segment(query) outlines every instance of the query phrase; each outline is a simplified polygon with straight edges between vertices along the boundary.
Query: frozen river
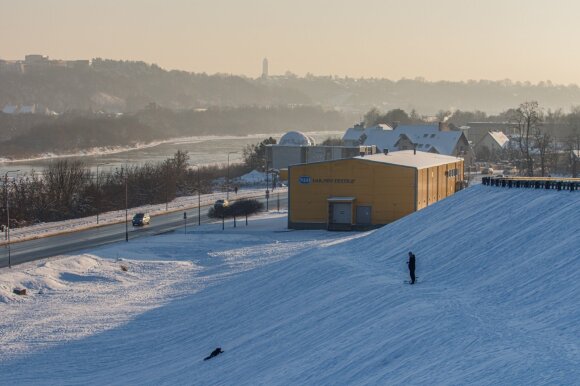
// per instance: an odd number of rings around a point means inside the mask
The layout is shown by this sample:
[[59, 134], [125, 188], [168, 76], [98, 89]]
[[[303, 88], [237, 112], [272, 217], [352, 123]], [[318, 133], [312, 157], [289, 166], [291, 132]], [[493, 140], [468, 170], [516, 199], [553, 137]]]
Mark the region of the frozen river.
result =
[[[235, 154], [230, 154], [230, 162], [234, 163], [242, 161], [242, 151], [247, 145], [258, 143], [271, 136], [277, 140], [284, 134], [282, 133], [274, 134], [254, 134], [242, 137], [228, 136], [214, 136], [179, 138], [150, 146], [145, 146], [134, 149], [119, 149], [106, 152], [96, 152], [92, 154], [63, 157], [69, 159], [80, 159], [93, 169], [99, 164], [106, 164], [99, 167], [106, 169], [114, 169], [126, 165], [141, 165], [148, 162], [159, 162], [171, 157], [178, 150], [187, 151], [190, 157], [190, 165], [200, 165], [227, 163], [228, 153], [235, 152]], [[0, 175], [9, 170], [20, 170], [20, 173], [29, 173], [33, 170], [39, 172], [57, 159], [63, 158], [48, 157], [40, 159], [8, 162], [0, 162]], [[340, 137], [344, 134], [341, 130], [340, 131], [308, 132], [306, 134], [312, 137], [319, 143], [329, 137]]]

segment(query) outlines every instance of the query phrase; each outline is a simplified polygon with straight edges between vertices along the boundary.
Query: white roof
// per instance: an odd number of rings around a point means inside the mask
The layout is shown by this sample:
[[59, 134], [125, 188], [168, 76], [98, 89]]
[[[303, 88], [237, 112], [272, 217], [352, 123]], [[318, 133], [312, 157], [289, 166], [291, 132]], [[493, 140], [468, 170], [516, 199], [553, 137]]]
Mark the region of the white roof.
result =
[[[416, 144], [419, 151], [429, 151], [448, 155], [452, 154], [459, 140], [463, 134], [461, 131], [440, 131], [438, 123], [431, 125], [400, 125], [393, 129], [386, 125], [378, 125], [364, 129], [364, 130], [359, 127], [349, 128], [342, 139], [347, 140], [357, 140], [362, 137], [364, 140], [362, 145], [375, 145], [381, 150], [397, 151], [396, 145], [403, 134]], [[388, 129], [383, 128], [386, 126]]]
[[12, 105], [9, 104], [5, 105], [2, 111], [3, 113], [10, 114], [14, 114], [18, 110], [18, 106], [16, 105]]
[[343, 138], [344, 141], [357, 141], [364, 135], [368, 138], [369, 135], [376, 135], [376, 133], [385, 132], [390, 132], [394, 129], [388, 125], [384, 124], [379, 124], [371, 127], [363, 128], [362, 125], [356, 125], [348, 129], [347, 130], [344, 135]]
[[435, 166], [443, 165], [461, 160], [462, 158], [433, 153], [418, 151], [415, 154], [413, 150], [405, 150], [403, 151], [390, 152], [387, 154], [377, 154], [361, 157], [355, 157], [355, 159], [394, 165], [416, 168], [417, 169], [422, 169]]
[[487, 133], [497, 142], [497, 143], [500, 147], [504, 148], [509, 141], [509, 139], [503, 132], [499, 131], [491, 131]]
[[314, 146], [315, 144], [314, 139], [301, 132], [297, 131], [290, 131], [283, 135], [280, 139], [278, 145], [283, 146]]
[[462, 131], [440, 131], [438, 123], [434, 125], [405, 125], [399, 126], [394, 130], [397, 133], [406, 135], [413, 143], [417, 145], [417, 150], [424, 151], [432, 151], [434, 149], [438, 154], [448, 155], [452, 154], [461, 136], [464, 135]]

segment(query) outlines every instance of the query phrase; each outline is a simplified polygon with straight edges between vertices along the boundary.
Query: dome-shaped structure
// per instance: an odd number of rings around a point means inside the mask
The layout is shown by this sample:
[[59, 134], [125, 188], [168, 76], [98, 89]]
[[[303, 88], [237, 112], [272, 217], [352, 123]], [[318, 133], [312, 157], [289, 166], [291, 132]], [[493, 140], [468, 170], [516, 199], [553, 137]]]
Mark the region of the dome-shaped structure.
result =
[[286, 146], [314, 146], [315, 142], [313, 138], [309, 137], [303, 133], [298, 131], [290, 131], [285, 134], [280, 138], [279, 145]]

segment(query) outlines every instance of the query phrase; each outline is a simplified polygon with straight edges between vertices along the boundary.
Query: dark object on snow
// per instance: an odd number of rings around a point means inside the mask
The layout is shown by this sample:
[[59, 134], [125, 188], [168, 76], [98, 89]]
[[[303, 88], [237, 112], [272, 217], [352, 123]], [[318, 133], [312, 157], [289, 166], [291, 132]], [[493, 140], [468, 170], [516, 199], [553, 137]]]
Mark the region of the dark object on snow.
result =
[[211, 352], [211, 353], [208, 357], [204, 358], [204, 361], [208, 360], [224, 352], [219, 346], [218, 348], [217, 348]]
[[13, 289], [13, 293], [19, 295], [27, 295], [27, 290], [25, 289]]
[[415, 274], [415, 270], [416, 262], [415, 255], [411, 252], [409, 252], [409, 258], [408, 265], [410, 276], [411, 279], [410, 284], [414, 284], [416, 279]]

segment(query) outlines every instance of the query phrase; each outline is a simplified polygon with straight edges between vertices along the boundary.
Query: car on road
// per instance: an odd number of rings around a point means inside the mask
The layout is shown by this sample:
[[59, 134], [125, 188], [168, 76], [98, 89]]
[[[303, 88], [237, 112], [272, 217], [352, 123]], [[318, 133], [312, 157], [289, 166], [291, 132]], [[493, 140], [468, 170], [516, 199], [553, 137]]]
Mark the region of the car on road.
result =
[[220, 200], [216, 200], [214, 204], [214, 209], [224, 208], [229, 206], [229, 201], [224, 199], [218, 199]]
[[486, 168], [482, 168], [481, 173], [482, 174], [486, 174], [493, 175], [494, 171], [494, 169], [490, 167], [484, 167]]
[[142, 226], [150, 224], [150, 215], [146, 213], [138, 213], [136, 214], [135, 214], [132, 220], [132, 225], [135, 226]]

